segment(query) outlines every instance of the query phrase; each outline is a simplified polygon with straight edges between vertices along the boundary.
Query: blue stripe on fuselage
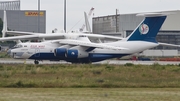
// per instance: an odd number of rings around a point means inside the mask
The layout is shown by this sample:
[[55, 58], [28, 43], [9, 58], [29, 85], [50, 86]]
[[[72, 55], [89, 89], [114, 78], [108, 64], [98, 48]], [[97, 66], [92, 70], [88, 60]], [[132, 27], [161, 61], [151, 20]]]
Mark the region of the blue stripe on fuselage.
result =
[[[63, 58], [58, 57], [54, 56], [54, 53], [35, 53], [37, 54], [32, 55], [29, 59], [42, 60], [62, 60]], [[38, 56], [36, 55], [38, 54]]]
[[[76, 59], [72, 58], [62, 58], [54, 56], [54, 53], [38, 53], [33, 55], [28, 59], [43, 60], [64, 60], [70, 62], [75, 62], [82, 63], [86, 62], [84, 63], [89, 62], [96, 62], [108, 59], [115, 58], [121, 58], [123, 56], [130, 55], [128, 54], [108, 54], [102, 53], [104, 54], [100, 53], [91, 53], [90, 52], [89, 57]], [[39, 54], [39, 57], [37, 57], [37, 54]]]
[[105, 54], [99, 53], [94, 53], [92, 54], [93, 53], [89, 54], [89, 57], [92, 62], [96, 62], [108, 59], [115, 58], [120, 58], [124, 56], [128, 55], [130, 54], [107, 54], [103, 53]]

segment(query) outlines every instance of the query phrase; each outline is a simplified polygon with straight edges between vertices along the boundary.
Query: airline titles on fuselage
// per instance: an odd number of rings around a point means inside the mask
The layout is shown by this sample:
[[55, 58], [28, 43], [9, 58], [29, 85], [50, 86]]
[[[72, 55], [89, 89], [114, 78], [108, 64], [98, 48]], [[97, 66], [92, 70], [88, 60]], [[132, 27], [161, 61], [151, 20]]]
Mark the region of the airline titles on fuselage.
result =
[[30, 47], [31, 49], [36, 48], [45, 48], [45, 45], [31, 45]]

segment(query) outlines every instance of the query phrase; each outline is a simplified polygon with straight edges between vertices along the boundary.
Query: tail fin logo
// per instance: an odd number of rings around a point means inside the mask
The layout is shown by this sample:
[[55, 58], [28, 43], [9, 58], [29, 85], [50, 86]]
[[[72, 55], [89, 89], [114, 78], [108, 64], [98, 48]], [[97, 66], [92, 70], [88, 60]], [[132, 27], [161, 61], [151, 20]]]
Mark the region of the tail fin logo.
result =
[[141, 34], [147, 34], [149, 32], [149, 28], [148, 25], [144, 24], [142, 24], [141, 26], [140, 24], [139, 30]]

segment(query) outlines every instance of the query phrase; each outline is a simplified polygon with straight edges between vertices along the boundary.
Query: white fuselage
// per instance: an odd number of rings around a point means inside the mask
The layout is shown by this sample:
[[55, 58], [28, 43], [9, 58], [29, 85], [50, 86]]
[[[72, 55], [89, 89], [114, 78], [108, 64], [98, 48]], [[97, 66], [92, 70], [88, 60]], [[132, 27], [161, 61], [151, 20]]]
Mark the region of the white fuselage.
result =
[[[29, 59], [42, 60], [62, 60], [73, 61], [81, 59], [81, 56], [80, 58], [72, 59], [73, 58], [68, 59], [67, 57], [57, 57], [54, 55], [54, 51], [56, 48], [64, 46], [65, 45], [60, 45], [59, 43], [55, 43], [51, 41], [46, 41], [44, 42], [33, 43], [31, 42], [27, 43], [23, 43], [17, 44], [15, 48], [11, 49], [9, 52], [12, 57], [13, 55], [13, 58]], [[94, 61], [106, 60], [104, 59], [119, 57], [136, 53], [141, 52], [144, 50], [158, 46], [158, 44], [156, 43], [141, 41], [116, 41], [118, 42], [104, 43], [100, 43], [102, 44], [114, 46], [119, 47], [123, 47], [128, 49], [126, 50], [118, 50], [106, 49], [96, 48], [88, 52], [88, 56], [86, 57], [82, 57], [82, 59], [87, 58], [88, 58], [89, 61], [91, 61], [91, 57]], [[69, 46], [69, 49], [75, 49], [73, 48], [78, 46]], [[83, 53], [85, 51], [84, 49]], [[82, 50], [81, 51], [82, 53]]]

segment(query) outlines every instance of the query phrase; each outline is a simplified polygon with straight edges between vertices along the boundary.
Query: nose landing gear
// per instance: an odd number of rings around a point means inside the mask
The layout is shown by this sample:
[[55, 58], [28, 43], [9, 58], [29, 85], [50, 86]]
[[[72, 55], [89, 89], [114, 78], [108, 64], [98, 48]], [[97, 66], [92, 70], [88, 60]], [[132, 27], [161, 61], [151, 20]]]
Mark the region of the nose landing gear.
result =
[[39, 64], [39, 62], [40, 61], [36, 60], [35, 59], [34, 64]]

